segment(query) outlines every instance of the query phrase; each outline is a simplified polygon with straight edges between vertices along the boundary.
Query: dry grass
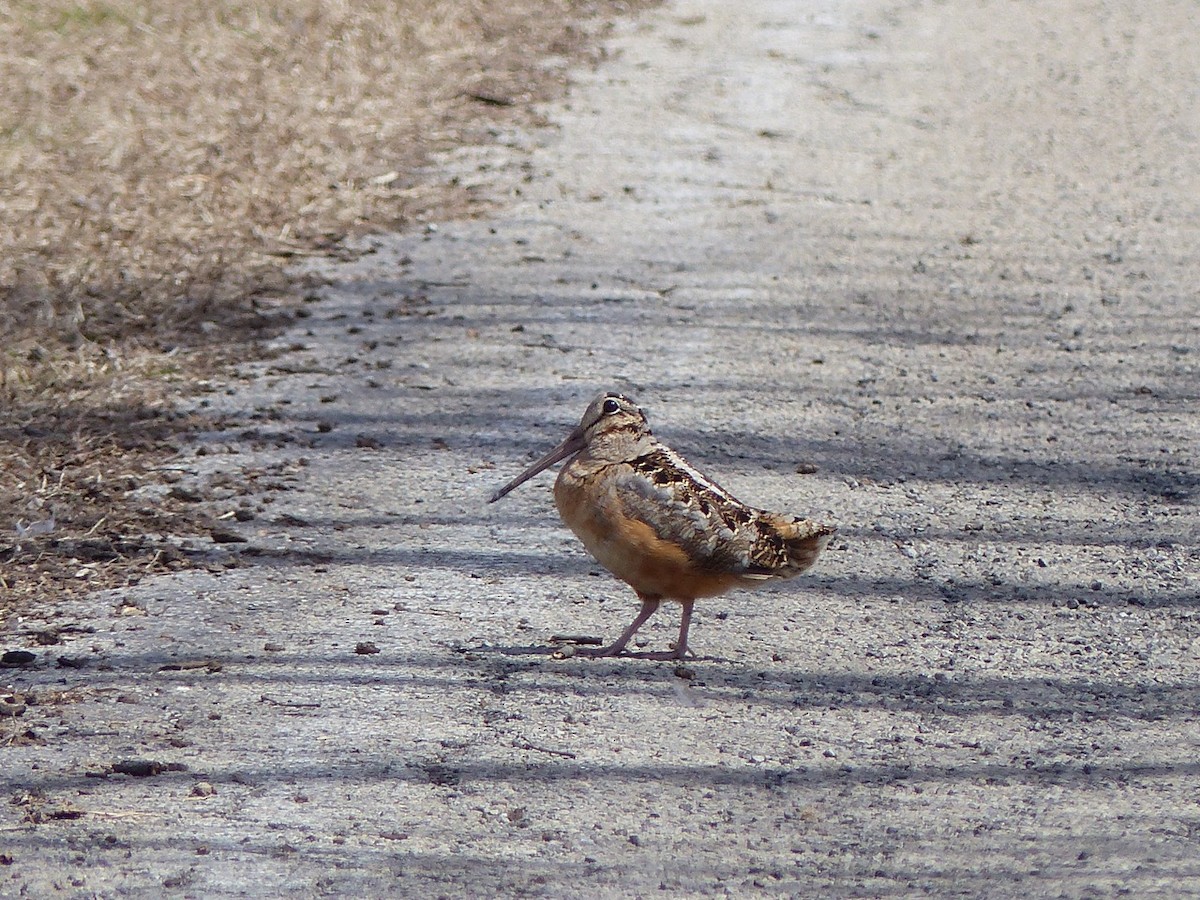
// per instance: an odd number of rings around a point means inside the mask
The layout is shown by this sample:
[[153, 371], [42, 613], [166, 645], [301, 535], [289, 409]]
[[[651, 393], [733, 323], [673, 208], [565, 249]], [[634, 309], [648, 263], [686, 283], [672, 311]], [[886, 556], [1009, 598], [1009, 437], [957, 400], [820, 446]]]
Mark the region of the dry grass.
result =
[[141, 488], [161, 482], [169, 470], [157, 468], [177, 450], [177, 439], [196, 421], [173, 410], [170, 389], [184, 373], [164, 371], [157, 354], [143, 354], [137, 365], [117, 366], [76, 353], [62, 366], [63, 377], [48, 384], [39, 395], [14, 404], [0, 426], [0, 466], [5, 474], [0, 486], [0, 510], [5, 515], [10, 545], [0, 542], [0, 588], [7, 599], [40, 599], [68, 590], [136, 581], [142, 574], [186, 565], [186, 557], [168, 537], [199, 532], [207, 523], [199, 508], [167, 497], [138, 499]]
[[18, 2], [0, 14], [0, 165], [6, 174], [0, 189], [0, 284], [6, 332], [36, 327], [38, 337], [69, 341], [161, 332], [163, 318], [185, 328], [240, 304], [277, 266], [277, 254], [323, 246], [361, 228], [402, 226], [425, 185], [417, 168], [432, 150], [460, 142], [481, 110], [467, 94], [485, 80], [519, 103], [547, 90], [533, 54], [568, 54], [577, 42], [570, 3], [468, 0], [217, 2]]
[[[528, 117], [529, 104], [561, 89], [561, 63], [586, 51], [593, 26], [646, 1], [571, 0], [241, 0], [196, 4], [175, 0], [88, 2], [14, 0], [0, 7], [0, 315], [0, 392], [8, 412], [0, 427], [0, 591], [13, 598], [67, 589], [77, 580], [80, 541], [105, 537], [112, 582], [162, 554], [145, 533], [200, 526], [188, 510], [163, 507], [148, 522], [131, 499], [192, 423], [169, 416], [175, 393], [214, 365], [205, 346], [243, 355], [279, 312], [273, 299], [286, 294], [288, 257], [333, 249], [347, 236], [465, 211], [466, 199], [427, 165], [432, 152], [486, 137], [486, 126], [497, 117]], [[15, 531], [54, 512], [56, 531], [45, 536]]]

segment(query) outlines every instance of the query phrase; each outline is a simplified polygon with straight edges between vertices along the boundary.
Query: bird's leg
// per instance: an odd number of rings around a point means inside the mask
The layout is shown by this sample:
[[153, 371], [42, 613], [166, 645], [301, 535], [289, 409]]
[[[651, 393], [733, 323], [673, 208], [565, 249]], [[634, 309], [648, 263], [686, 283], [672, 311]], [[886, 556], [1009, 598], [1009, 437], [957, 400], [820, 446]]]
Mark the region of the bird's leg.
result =
[[608, 646], [595, 649], [582, 649], [578, 651], [579, 654], [591, 657], [603, 657], [616, 656], [623, 652], [628, 642], [643, 624], [652, 616], [659, 606], [659, 598], [645, 595], [639, 593], [639, 597], [642, 601], [642, 607], [636, 618], [617, 640]]
[[659, 651], [645, 654], [645, 658], [659, 660], [683, 659], [688, 652], [687, 640], [691, 617], [695, 600], [680, 600], [682, 606], [680, 627], [679, 634], [673, 650], [665, 651]]
[[682, 601], [682, 606], [680, 628], [678, 637], [675, 648], [676, 658], [682, 659], [688, 651], [688, 634], [694, 603], [694, 599], [690, 599]]

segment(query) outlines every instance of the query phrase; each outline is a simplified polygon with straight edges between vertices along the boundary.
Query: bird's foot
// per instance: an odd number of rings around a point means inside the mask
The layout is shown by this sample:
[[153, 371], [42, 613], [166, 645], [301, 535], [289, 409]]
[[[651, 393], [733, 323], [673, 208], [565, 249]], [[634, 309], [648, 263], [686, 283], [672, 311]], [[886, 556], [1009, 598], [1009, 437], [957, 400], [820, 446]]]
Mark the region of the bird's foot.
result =
[[685, 644], [681, 645], [671, 644], [671, 649], [666, 651], [658, 651], [636, 654], [641, 658], [656, 660], [682, 660], [688, 657], [696, 658], [696, 654]]

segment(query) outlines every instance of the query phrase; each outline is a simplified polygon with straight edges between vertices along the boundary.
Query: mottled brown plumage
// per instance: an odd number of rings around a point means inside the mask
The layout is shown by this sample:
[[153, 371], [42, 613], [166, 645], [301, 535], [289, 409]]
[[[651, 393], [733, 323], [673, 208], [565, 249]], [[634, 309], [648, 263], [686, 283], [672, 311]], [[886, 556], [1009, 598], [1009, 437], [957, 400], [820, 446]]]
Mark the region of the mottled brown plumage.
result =
[[649, 655], [661, 658], [680, 658], [687, 652], [687, 635], [694, 599], [719, 594], [733, 587], [755, 587], [773, 579], [788, 579], [808, 569], [836, 531], [831, 526], [749, 507], [695, 469], [651, 434], [644, 412], [628, 398], [611, 392], [598, 395], [590, 404], [576, 429], [556, 448], [494, 494], [489, 503], [499, 499], [542, 470], [567, 457], [572, 457], [557, 478], [553, 492], [561, 517], [597, 560], [636, 591], [643, 607], [632, 625], [610, 646], [584, 652], [597, 656], [617, 655], [663, 600], [679, 601], [683, 607], [679, 637], [673, 651]]

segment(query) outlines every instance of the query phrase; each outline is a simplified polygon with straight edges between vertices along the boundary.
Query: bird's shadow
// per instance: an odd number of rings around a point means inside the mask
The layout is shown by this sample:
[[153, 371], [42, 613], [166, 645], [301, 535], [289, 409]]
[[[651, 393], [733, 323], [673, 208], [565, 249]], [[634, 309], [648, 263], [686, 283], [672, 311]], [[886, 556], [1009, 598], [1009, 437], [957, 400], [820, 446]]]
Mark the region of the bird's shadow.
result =
[[559, 652], [557, 647], [546, 645], [526, 645], [504, 646], [489, 645], [480, 647], [465, 647], [459, 648], [458, 652], [484, 655], [489, 654], [496, 654], [508, 656], [543, 656], [552, 657]]
[[589, 637], [582, 640], [564, 640], [544, 645], [525, 645], [464, 647], [459, 649], [459, 653], [490, 654], [509, 656], [541, 656], [563, 661], [573, 659], [594, 660], [646, 660], [679, 664], [687, 662], [717, 662], [728, 661], [721, 657], [709, 656], [700, 656], [689, 650], [683, 658], [666, 658], [656, 655], [656, 651], [624, 651], [614, 656], [596, 657], [590, 656], [586, 653], [564, 652], [564, 648], [572, 648], [580, 646], [593, 646], [603, 644], [599, 639]]

